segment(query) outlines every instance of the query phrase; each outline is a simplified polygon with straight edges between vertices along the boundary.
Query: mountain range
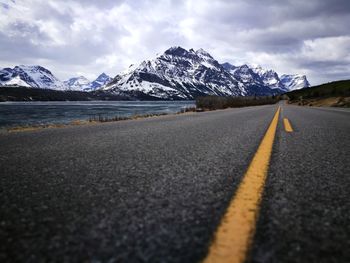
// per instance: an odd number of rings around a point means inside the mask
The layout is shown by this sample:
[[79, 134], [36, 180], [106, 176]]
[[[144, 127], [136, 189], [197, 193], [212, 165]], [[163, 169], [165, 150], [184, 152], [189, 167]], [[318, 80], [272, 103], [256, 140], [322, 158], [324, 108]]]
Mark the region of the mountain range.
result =
[[53, 75], [50, 71], [43, 67], [39, 66], [26, 66], [23, 65], [19, 66], [15, 66], [13, 69], [9, 68], [5, 68], [0, 71], [0, 85], [2, 86], [15, 85], [27, 87], [48, 89], [59, 90], [65, 90], [67, 89], [66, 85]]
[[7, 86], [11, 85], [58, 90], [91, 91], [101, 91], [124, 97], [138, 99], [193, 99], [199, 96], [209, 95], [230, 96], [271, 95], [311, 86], [305, 75], [279, 75], [273, 70], [268, 70], [256, 65], [247, 64], [236, 66], [226, 62], [221, 64], [203, 49], [196, 50], [191, 49], [187, 50], [181, 47], [171, 47], [162, 54], [150, 60], [146, 60], [137, 65], [131, 65], [128, 69], [112, 78], [104, 73], [100, 74], [97, 79], [91, 82], [83, 76], [74, 77], [62, 82], [55, 77], [50, 71], [40, 66], [17, 66], [13, 68], [5, 68], [0, 71], [0, 86]]
[[105, 85], [111, 81], [113, 79], [105, 73], [101, 73], [95, 80], [91, 82], [85, 77], [84, 76], [74, 77], [73, 77], [63, 83], [68, 87], [66, 88], [70, 90], [83, 91], [94, 91]]
[[82, 76], [78, 77], [73, 77], [66, 81], [61, 81], [53, 75], [51, 71], [41, 66], [37, 65], [32, 66], [20, 65], [13, 68], [3, 68], [0, 72], [0, 86], [17, 86], [37, 88], [46, 89], [59, 90], [63, 91], [67, 90], [74, 91], [93, 91], [108, 83], [112, 78], [104, 73], [100, 74], [95, 80], [91, 82], [86, 78]]

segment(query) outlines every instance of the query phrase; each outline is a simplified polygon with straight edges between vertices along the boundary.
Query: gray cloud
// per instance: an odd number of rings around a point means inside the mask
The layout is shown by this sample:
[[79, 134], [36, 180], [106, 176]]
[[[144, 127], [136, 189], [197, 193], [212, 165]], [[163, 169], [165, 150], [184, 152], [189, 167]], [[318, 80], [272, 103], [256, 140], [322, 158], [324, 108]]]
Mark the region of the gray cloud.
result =
[[146, 0], [142, 1], [108, 0], [95, 1], [89, 0], [74, 1], [42, 0], [24, 0], [10, 1], [0, 0], [0, 66], [13, 66], [19, 64], [40, 64], [48, 68], [63, 79], [82, 73], [91, 79], [104, 70], [113, 76], [133, 63], [139, 63], [145, 59], [151, 58], [171, 46], [180, 45], [186, 48], [204, 48], [221, 62], [228, 61], [235, 64], [246, 62], [260, 64], [265, 67], [272, 68], [281, 73], [303, 73], [308, 75], [312, 84], [350, 77], [350, 2], [346, 0], [269, 0], [265, 1], [255, 0], [220, 1], [208, 0], [199, 1], [193, 0], [182, 1], [170, 0]]

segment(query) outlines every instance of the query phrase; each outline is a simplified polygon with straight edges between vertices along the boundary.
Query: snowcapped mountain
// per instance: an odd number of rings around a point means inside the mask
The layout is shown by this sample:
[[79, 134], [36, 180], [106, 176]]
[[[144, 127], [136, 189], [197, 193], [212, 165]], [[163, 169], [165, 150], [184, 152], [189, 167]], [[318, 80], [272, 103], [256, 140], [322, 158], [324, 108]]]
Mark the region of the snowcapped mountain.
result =
[[17, 86], [37, 88], [59, 90], [91, 91], [93, 91], [108, 83], [112, 78], [107, 75], [108, 74], [103, 73], [98, 76], [97, 79], [91, 82], [83, 76], [75, 77], [63, 82], [57, 78], [47, 69], [41, 66], [30, 66], [20, 65], [13, 68], [4, 68], [0, 70], [0, 86]]
[[253, 84], [264, 85], [261, 78], [260, 77], [256, 72], [254, 72], [252, 68], [245, 64], [240, 66], [235, 66], [228, 63], [223, 63], [225, 64], [222, 64], [225, 68], [227, 70], [238, 80], [244, 84], [249, 86]]
[[157, 56], [155, 59], [144, 61], [138, 66], [132, 66], [124, 72], [118, 75], [102, 89], [113, 92], [117, 94], [135, 96], [143, 98], [176, 99], [192, 99], [198, 96], [208, 95], [229, 96], [242, 96], [256, 94], [272, 94], [273, 92], [270, 88], [259, 84], [252, 85], [251, 89], [241, 80], [237, 78], [207, 52], [202, 49], [195, 51], [193, 49], [187, 50], [180, 47], [172, 47], [164, 52], [164, 54]]
[[[281, 80], [276, 72], [272, 70], [266, 70], [259, 66], [249, 65], [234, 66], [228, 63], [221, 64], [210, 55], [209, 53], [202, 49], [195, 51], [193, 49], [187, 50], [181, 47], [172, 47], [154, 59], [150, 60], [144, 61], [138, 66], [132, 65], [130, 68], [118, 75], [101, 89], [118, 94], [141, 98], [178, 99], [191, 99], [205, 95], [232, 96], [263, 95], [269, 95], [282, 93], [289, 90], [293, 84], [287, 86]], [[304, 86], [308, 86], [308, 81]]]
[[278, 88], [277, 89], [272, 85], [270, 85], [268, 81], [264, 77], [259, 75], [259, 72], [255, 71], [255, 69], [246, 64], [239, 66], [235, 66], [230, 64], [226, 62], [226, 63], [222, 64], [226, 70], [228, 70], [234, 77], [236, 79], [244, 85], [248, 91], [248, 95], [270, 95], [282, 92], [282, 90]]
[[50, 71], [43, 67], [39, 66], [27, 66], [22, 65], [16, 66], [13, 69], [9, 68], [5, 68], [0, 71], [0, 86], [10, 85], [14, 85], [46, 89], [65, 90], [66, 88], [65, 84], [56, 78]]
[[261, 66], [257, 65], [250, 65], [253, 71], [259, 75], [264, 84], [269, 86], [270, 88], [275, 89], [279, 89], [283, 91], [290, 91], [295, 89], [299, 89], [303, 88], [310, 87], [310, 85], [305, 75], [296, 74], [294, 75], [283, 75], [279, 76], [274, 70], [270, 70], [264, 69]]
[[66, 86], [67, 86], [69, 90], [84, 91], [93, 91], [108, 83], [108, 82], [112, 80], [113, 79], [104, 73], [101, 73], [95, 80], [91, 82], [85, 77], [84, 76], [74, 77], [64, 82]]
[[270, 70], [264, 69], [260, 66], [258, 65], [252, 65], [250, 66], [252, 70], [252, 71], [258, 75], [263, 84], [268, 86], [273, 89], [279, 89], [283, 91], [288, 91], [284, 85], [282, 84], [278, 74], [274, 70]]
[[14, 85], [15, 86], [31, 87], [31, 86], [21, 79], [20, 76], [16, 75], [18, 76], [12, 77], [14, 78], [9, 78], [9, 79], [2, 82], [0, 82], [0, 86]]
[[111, 77], [104, 73], [103, 73], [99, 75], [94, 81], [89, 84], [89, 88], [85, 90], [92, 91], [93, 91], [105, 85], [111, 81], [112, 79]]
[[70, 80], [64, 81], [64, 83], [67, 87], [70, 90], [81, 91], [85, 89], [89, 88], [90, 81], [86, 78], [83, 76], [78, 76], [80, 77], [75, 77], [68, 79]]
[[247, 85], [256, 84], [267, 86], [272, 89], [278, 90], [280, 92], [285, 92], [293, 90], [303, 88], [311, 86], [310, 85], [305, 75], [298, 75], [300, 74], [292, 75], [283, 75], [279, 77], [278, 73], [272, 70], [265, 69], [258, 65], [249, 64], [245, 64], [241, 66], [234, 66], [227, 62], [222, 64], [225, 68], [239, 80]]
[[264, 69], [260, 66], [248, 64], [237, 66], [226, 63], [221, 64], [203, 49], [196, 50], [191, 49], [187, 50], [179, 46], [170, 48], [153, 59], [144, 61], [138, 65], [132, 65], [125, 71], [117, 75], [113, 79], [104, 73], [100, 74], [93, 82], [82, 76], [72, 78], [64, 82], [60, 81], [48, 70], [40, 66], [17, 66], [13, 68], [5, 68], [0, 71], [0, 86], [13, 85], [37, 88], [60, 90], [91, 91], [99, 90], [124, 97], [140, 99], [193, 99], [199, 96], [211, 95], [228, 96], [270, 95], [310, 86], [305, 75], [284, 75], [280, 77], [275, 71]]
[[292, 75], [287, 75], [285, 74], [281, 76], [281, 83], [285, 86], [288, 91], [294, 90], [301, 89], [305, 87], [309, 87], [310, 85], [305, 75], [296, 74]]

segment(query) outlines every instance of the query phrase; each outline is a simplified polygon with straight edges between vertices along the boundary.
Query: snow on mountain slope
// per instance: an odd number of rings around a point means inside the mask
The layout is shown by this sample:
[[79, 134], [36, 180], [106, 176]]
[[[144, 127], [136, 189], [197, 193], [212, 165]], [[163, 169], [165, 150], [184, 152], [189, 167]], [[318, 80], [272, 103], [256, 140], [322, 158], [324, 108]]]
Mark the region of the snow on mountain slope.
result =
[[104, 90], [120, 94], [127, 94], [166, 99], [192, 99], [196, 97], [205, 95], [234, 96], [247, 95], [247, 90], [233, 76], [208, 53], [202, 49], [195, 51], [193, 49], [187, 50], [180, 47], [172, 47], [156, 58], [151, 60], [144, 61], [138, 66], [133, 66], [113, 79], [110, 83], [103, 87]]
[[253, 72], [257, 74], [262, 82], [264, 84], [268, 86], [273, 89], [279, 89], [285, 91], [287, 91], [286, 90], [283, 84], [282, 84], [278, 75], [274, 70], [270, 70], [264, 69], [260, 66], [258, 65], [250, 65], [251, 68]]
[[83, 76], [78, 76], [80, 77], [75, 77], [68, 79], [70, 80], [64, 81], [64, 83], [68, 88], [70, 90], [81, 91], [89, 88], [90, 82], [88, 79]]
[[249, 64], [245, 64], [241, 66], [234, 66], [227, 62], [222, 64], [229, 72], [235, 76], [235, 78], [241, 81], [248, 86], [248, 90], [250, 85], [255, 84], [266, 86], [274, 90], [278, 90], [280, 92], [284, 92], [305, 87], [309, 87], [310, 85], [305, 75], [283, 75], [279, 77], [278, 73], [273, 70], [265, 69], [259, 65]]
[[233, 66], [233, 68], [231, 68], [229, 72], [237, 79], [241, 81], [243, 83], [247, 85], [252, 84], [262, 84], [260, 78], [249, 66], [245, 64], [246, 65], [238, 66]]
[[227, 62], [226, 62], [222, 64], [221, 64], [224, 68], [225, 70], [229, 71], [229, 72], [234, 70], [234, 69], [237, 67]]
[[292, 75], [287, 75], [285, 74], [281, 76], [281, 81], [284, 86], [290, 91], [300, 89], [307, 87], [310, 87], [310, 85], [305, 75], [296, 74]]
[[2, 85], [5, 86], [9, 85], [10, 86], [17, 86], [28, 87], [32, 87], [24, 81], [18, 76], [17, 76], [13, 78], [12, 78], [7, 81], [2, 82], [0, 86]]
[[41, 66], [32, 66], [20, 65], [13, 68], [4, 68], [0, 70], [0, 86], [13, 85], [36, 88], [59, 90], [93, 91], [106, 84], [112, 79], [104, 73], [98, 76], [98, 78], [92, 82], [91, 82], [83, 76], [72, 78], [64, 82], [61, 81], [57, 78], [47, 69]]
[[19, 66], [15, 66], [13, 69], [9, 68], [5, 68], [0, 71], [0, 84], [3, 85], [17, 84], [18, 85], [36, 88], [50, 89], [61, 90], [65, 90], [67, 89], [66, 85], [56, 78], [50, 71], [43, 67], [39, 66], [29, 66], [21, 65]]
[[89, 91], [93, 91], [105, 85], [111, 81], [112, 79], [111, 77], [104, 73], [103, 73], [99, 75], [94, 81], [90, 83], [88, 88], [84, 90]]
[[285, 91], [284, 86], [280, 82], [278, 75], [275, 71], [271, 70], [266, 70], [261, 67], [257, 65], [248, 64], [244, 64], [240, 66], [235, 66], [230, 64], [226, 62], [227, 63], [222, 64], [235, 78], [244, 84], [251, 93], [266, 95], [270, 95], [278, 93]]
[[121, 95], [138, 99], [193, 99], [199, 96], [211, 95], [230, 96], [271, 95], [310, 86], [305, 75], [284, 75], [280, 77], [275, 71], [264, 69], [260, 66], [248, 64], [237, 66], [226, 63], [221, 64], [203, 49], [196, 50], [191, 49], [187, 50], [181, 47], [171, 47], [162, 54], [153, 59], [144, 61], [138, 65], [132, 65], [125, 71], [112, 78], [104, 73], [100, 74], [95, 80], [91, 82], [83, 76], [72, 78], [64, 82], [60, 81], [48, 70], [40, 66], [17, 66], [13, 68], [5, 68], [0, 71], [0, 86], [9, 85], [14, 85], [46, 89], [65, 90], [94, 91], [99, 89]]
[[91, 82], [85, 77], [84, 76], [74, 77], [64, 82], [66, 86], [67, 86], [69, 90], [82, 91], [93, 91], [108, 83], [108, 82], [112, 80], [113, 79], [104, 73], [101, 73], [95, 80]]
[[[2, 68], [4, 69], [0, 70], [0, 86], [5, 85], [7, 85], [8, 82], [12, 81], [12, 79], [17, 78], [14, 81], [14, 82], [18, 81], [17, 82], [21, 79], [19, 78], [20, 77], [16, 78], [17, 76], [18, 75], [13, 76], [13, 69], [9, 68]], [[24, 81], [23, 83], [25, 83]], [[28, 85], [27, 83], [26, 85]], [[15, 84], [16, 86], [16, 83]]]

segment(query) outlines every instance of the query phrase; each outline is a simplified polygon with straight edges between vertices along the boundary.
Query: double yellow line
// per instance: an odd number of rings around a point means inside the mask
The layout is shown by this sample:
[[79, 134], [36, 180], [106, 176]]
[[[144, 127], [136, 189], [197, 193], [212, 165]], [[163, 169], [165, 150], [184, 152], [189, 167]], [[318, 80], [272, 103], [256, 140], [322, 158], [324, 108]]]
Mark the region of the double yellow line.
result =
[[[215, 234], [215, 238], [210, 247], [208, 254], [204, 260], [204, 263], [243, 263], [245, 260], [254, 235], [256, 222], [258, 215], [261, 198], [268, 172], [268, 168], [271, 156], [277, 126], [281, 109], [279, 107], [273, 118], [271, 123], [240, 184], [237, 191], [228, 208]], [[287, 127], [286, 123], [290, 125], [288, 128], [292, 131], [291, 125], [287, 119], [284, 119], [285, 128], [287, 132]]]

